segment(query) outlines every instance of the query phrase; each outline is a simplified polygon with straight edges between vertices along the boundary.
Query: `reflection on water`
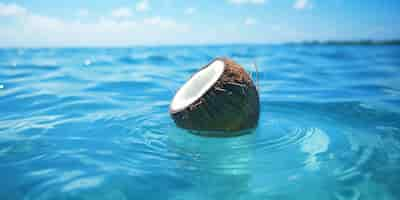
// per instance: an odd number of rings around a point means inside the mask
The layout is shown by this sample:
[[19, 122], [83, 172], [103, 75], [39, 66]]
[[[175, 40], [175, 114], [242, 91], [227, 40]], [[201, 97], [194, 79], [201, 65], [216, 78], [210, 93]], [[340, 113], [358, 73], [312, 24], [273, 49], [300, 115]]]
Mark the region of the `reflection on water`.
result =
[[249, 193], [249, 183], [251, 179], [251, 163], [254, 149], [250, 147], [254, 142], [254, 134], [249, 134], [241, 137], [227, 138], [205, 138], [188, 134], [181, 131], [170, 136], [169, 144], [172, 151], [182, 158], [176, 161], [179, 170], [177, 173], [185, 172], [187, 177], [194, 184], [191, 188], [187, 190], [176, 199], [189, 199], [193, 198], [212, 199], [239, 199]]
[[[0, 190], [0, 199], [186, 199], [299, 199], [334, 200], [379, 199], [394, 200], [400, 198], [398, 187], [400, 183], [400, 100], [400, 60], [398, 56], [400, 48], [395, 46], [376, 46], [372, 47], [354, 46], [292, 45], [244, 46], [148, 47], [119, 49], [107, 48], [83, 49], [0, 49], [0, 177], [3, 181]], [[221, 138], [205, 137], [177, 128], [168, 114], [168, 106], [175, 92], [193, 72], [216, 56], [229, 56], [246, 67], [254, 75], [253, 60], [258, 62], [260, 74], [261, 115], [258, 127], [247, 134], [236, 137]]]

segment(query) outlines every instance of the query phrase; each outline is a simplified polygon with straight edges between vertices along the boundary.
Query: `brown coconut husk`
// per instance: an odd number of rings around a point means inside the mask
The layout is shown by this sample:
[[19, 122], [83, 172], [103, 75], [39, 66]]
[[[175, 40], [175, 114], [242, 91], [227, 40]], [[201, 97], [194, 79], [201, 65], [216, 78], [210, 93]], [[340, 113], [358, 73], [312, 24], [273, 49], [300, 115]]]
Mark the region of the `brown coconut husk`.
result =
[[210, 89], [197, 100], [190, 105], [180, 110], [174, 110], [170, 109], [170, 113], [173, 119], [178, 126], [187, 129], [205, 131], [237, 131], [254, 128], [257, 125], [259, 117], [259, 95], [257, 89], [250, 76], [240, 65], [227, 58], [217, 58], [200, 70], [206, 68], [216, 60], [220, 60], [225, 63], [224, 72]]

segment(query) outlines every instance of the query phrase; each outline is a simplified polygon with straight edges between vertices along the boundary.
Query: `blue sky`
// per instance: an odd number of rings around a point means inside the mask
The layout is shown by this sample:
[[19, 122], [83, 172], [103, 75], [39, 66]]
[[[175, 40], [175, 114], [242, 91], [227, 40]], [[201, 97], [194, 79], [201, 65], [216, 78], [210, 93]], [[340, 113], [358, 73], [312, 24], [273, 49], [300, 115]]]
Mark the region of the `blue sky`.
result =
[[0, 46], [118, 46], [141, 45], [178, 44], [270, 43], [277, 43], [294, 41], [313, 40], [389, 39], [400, 38], [400, 0], [217, 0], [212, 1], [156, 0], [141, 0], [135, 1], [119, 0], [107, 1], [97, 0], [89, 1], [73, 0], [65, 1], [43, 0], [16, 0], [12, 1], [0, 0]]

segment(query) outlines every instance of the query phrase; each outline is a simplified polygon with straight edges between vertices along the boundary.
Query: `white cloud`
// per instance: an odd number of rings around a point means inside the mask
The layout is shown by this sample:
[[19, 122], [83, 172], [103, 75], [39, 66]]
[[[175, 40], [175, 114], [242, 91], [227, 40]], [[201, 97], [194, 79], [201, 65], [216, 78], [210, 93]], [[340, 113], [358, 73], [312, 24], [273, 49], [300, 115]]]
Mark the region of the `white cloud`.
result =
[[164, 19], [158, 16], [154, 17], [146, 18], [142, 22], [146, 25], [157, 25], [158, 27], [165, 28], [173, 27], [178, 25], [174, 20], [170, 19]]
[[122, 8], [118, 8], [114, 10], [112, 10], [111, 15], [112, 16], [116, 18], [132, 17], [130, 16], [132, 16], [132, 12], [131, 9], [127, 8], [126, 8], [120, 7]]
[[244, 24], [247, 25], [253, 25], [257, 24], [257, 20], [253, 18], [249, 17], [245, 19]]
[[244, 4], [263, 4], [267, 1], [263, 0], [228, 0], [230, 3], [239, 5]]
[[306, 0], [296, 0], [293, 6], [293, 8], [298, 9], [296, 10], [311, 9], [312, 7], [312, 5], [310, 1]]
[[22, 16], [26, 14], [26, 9], [15, 4], [6, 4], [0, 3], [0, 18], [1, 16], [5, 17], [18, 16]]
[[189, 15], [191, 15], [195, 13], [196, 11], [196, 9], [192, 7], [188, 7], [190, 8], [185, 9], [184, 14]]
[[89, 15], [89, 11], [86, 9], [80, 9], [79, 11], [78, 9], [77, 16], [82, 17], [87, 17]]
[[272, 25], [271, 28], [272, 31], [281, 31], [282, 30], [282, 26], [278, 25]]
[[[179, 18], [170, 18], [167, 16], [153, 16], [146, 12], [146, 17], [135, 16], [135, 7], [131, 8], [134, 17], [115, 18], [108, 14], [104, 16], [97, 16], [89, 10], [90, 18], [83, 20], [77, 17], [69, 18], [50, 16], [34, 12], [21, 6], [16, 4], [12, 10], [14, 12], [7, 11], [9, 17], [4, 18], [0, 16], [0, 20], [8, 23], [0, 23], [0, 47], [43, 47], [88, 46], [118, 46], [141, 45], [180, 44], [200, 44], [223, 43], [271, 42], [272, 41], [279, 42], [295, 40], [299, 40], [309, 36], [302, 30], [293, 30], [285, 26], [283, 31], [278, 34], [271, 30], [271, 26], [257, 26], [257, 28], [238, 30], [237, 24], [225, 23], [221, 24], [217, 23], [213, 24], [202, 23], [194, 25], [188, 24]], [[244, 17], [239, 21], [243, 26], [247, 17], [253, 17], [257, 24], [261, 24], [261, 20], [250, 15]], [[3, 17], [5, 15], [3, 3], [0, 9]], [[249, 25], [254, 23], [250, 19]], [[185, 10], [181, 8], [181, 13]], [[201, 12], [198, 8], [197, 13]]]
[[[185, 37], [190, 29], [188, 25], [179, 23], [173, 19], [158, 16], [134, 20], [129, 18], [100, 17], [97, 20], [85, 22], [80, 20], [69, 20], [37, 14], [30, 12], [24, 8], [16, 6], [24, 11], [24, 16], [15, 13], [10, 16], [16, 19], [13, 25], [0, 25], [0, 46], [94, 46], [102, 45], [111, 46], [141, 44], [171, 44], [176, 42], [176, 38], [180, 38]], [[117, 12], [116, 16], [128, 16], [123, 12]]]
[[150, 8], [149, 1], [147, 0], [143, 0], [139, 2], [136, 4], [136, 10], [140, 12], [142, 12], [150, 10]]

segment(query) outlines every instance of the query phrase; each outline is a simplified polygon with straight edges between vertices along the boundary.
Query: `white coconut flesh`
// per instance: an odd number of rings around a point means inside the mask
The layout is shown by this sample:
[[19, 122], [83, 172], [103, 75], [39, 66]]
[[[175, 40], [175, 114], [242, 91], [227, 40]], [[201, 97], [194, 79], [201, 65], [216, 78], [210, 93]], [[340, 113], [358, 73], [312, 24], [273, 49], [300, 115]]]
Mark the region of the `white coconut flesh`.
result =
[[219, 78], [223, 73], [224, 69], [224, 62], [220, 60], [216, 60], [210, 64], [205, 68], [198, 72], [181, 87], [178, 91], [174, 97], [170, 106], [171, 111], [179, 111], [184, 109], [193, 103], [203, 95], [216, 83]]

